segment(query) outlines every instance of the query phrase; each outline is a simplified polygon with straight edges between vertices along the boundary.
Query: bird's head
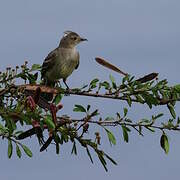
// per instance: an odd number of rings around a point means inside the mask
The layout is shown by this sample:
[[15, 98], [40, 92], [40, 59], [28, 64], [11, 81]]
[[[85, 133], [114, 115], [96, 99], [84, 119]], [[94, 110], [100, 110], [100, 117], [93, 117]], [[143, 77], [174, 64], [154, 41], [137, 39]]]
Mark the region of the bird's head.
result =
[[80, 37], [77, 33], [70, 31], [66, 31], [65, 30], [64, 35], [60, 42], [60, 46], [66, 48], [73, 48], [81, 42], [86, 41], [87, 41], [87, 39]]

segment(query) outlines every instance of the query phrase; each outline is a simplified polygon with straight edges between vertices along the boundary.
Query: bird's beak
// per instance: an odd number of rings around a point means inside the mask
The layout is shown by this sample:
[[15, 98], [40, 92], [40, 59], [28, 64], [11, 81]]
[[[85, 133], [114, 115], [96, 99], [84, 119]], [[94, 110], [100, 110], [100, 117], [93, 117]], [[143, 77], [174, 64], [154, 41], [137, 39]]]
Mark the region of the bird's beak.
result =
[[89, 41], [85, 38], [80, 38], [81, 41]]

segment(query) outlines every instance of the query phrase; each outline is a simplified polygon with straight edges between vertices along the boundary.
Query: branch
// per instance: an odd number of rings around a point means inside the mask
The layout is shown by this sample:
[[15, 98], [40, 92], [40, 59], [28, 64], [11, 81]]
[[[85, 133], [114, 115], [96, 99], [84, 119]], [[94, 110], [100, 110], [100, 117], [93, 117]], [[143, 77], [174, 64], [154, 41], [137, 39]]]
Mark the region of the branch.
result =
[[[41, 90], [41, 92], [50, 93], [55, 94], [53, 95], [62, 94], [76, 95], [81, 96], [96, 97], [108, 99], [123, 100], [127, 101], [129, 100], [129, 96], [132, 96], [140, 94], [148, 90], [143, 89], [143, 88], [138, 90], [134, 90], [134, 92], [130, 93], [123, 93], [123, 95], [119, 96], [115, 93], [107, 94], [103, 94], [95, 92], [96, 93], [84, 91], [80, 91], [77, 89], [68, 89], [68, 90], [61, 88], [51, 88], [46, 86], [40, 85], [35, 84], [35, 85], [30, 84], [26, 84], [24, 85], [13, 85], [11, 86], [1, 90], [0, 92], [0, 96], [4, 95], [12, 89], [16, 89], [20, 91], [24, 91], [25, 90], [31, 94], [33, 94], [30, 92], [35, 92], [39, 87]], [[165, 105], [169, 103], [170, 102], [176, 101], [180, 101], [180, 98], [176, 99], [171, 99], [173, 98], [168, 99], [160, 98], [157, 97], [158, 103], [158, 105]], [[139, 100], [134, 98], [130, 98], [131, 102], [135, 102], [139, 103]], [[145, 99], [140, 102], [142, 104], [146, 103]]]
[[[88, 119], [88, 123], [92, 124], [96, 124], [102, 126], [125, 126], [134, 127], [132, 128], [137, 127], [141, 127], [158, 129], [162, 131], [165, 130], [169, 130], [169, 131], [171, 130], [180, 131], [180, 129], [179, 125], [177, 126], [171, 126], [165, 125], [165, 124], [161, 126], [155, 125], [154, 125], [151, 123], [142, 124], [140, 123], [131, 123], [125, 122], [123, 118], [119, 120], [107, 121], [101, 121], [91, 120], [93, 119], [89, 120]], [[61, 126], [61, 124], [65, 124], [78, 123], [83, 123], [85, 122], [85, 118], [81, 119], [66, 118], [62, 116], [63, 117], [57, 117], [59, 126]]]

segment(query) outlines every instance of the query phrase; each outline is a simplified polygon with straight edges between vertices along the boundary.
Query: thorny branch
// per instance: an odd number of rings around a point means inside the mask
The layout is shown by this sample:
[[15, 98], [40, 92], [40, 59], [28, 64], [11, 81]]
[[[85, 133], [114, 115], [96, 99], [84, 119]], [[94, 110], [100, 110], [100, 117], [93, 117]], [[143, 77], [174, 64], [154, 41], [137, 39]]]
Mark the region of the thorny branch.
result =
[[[131, 96], [135, 95], [140, 94], [147, 91], [147, 90], [147, 89], [143, 89], [135, 90], [131, 93], [122, 93], [122, 95], [117, 95], [117, 92], [112, 93], [100, 94], [102, 93], [84, 91], [80, 91], [76, 89], [68, 89], [68, 90], [60, 88], [51, 88], [46, 86], [40, 85], [36, 85], [27, 84], [23, 85], [17, 85], [19, 86], [13, 85], [4, 89], [1, 89], [0, 93], [0, 97], [1, 96], [8, 93], [9, 92], [11, 92], [11, 90], [16, 90], [14, 89], [21, 91], [26, 90], [27, 92], [27, 94], [33, 94], [33, 92], [35, 92], [37, 88], [41, 88], [41, 92], [51, 93], [55, 95], [60, 94], [65, 94], [81, 96], [95, 97], [109, 99], [122, 100], [127, 101], [129, 100], [127, 96]], [[158, 103], [158, 105], [164, 105], [174, 101], [180, 101], [180, 98], [176, 99], [170, 98], [168, 99], [157, 97]], [[139, 100], [134, 98], [131, 98], [131, 102], [135, 102], [139, 103]], [[144, 104], [147, 101], [143, 100], [140, 103]], [[119, 94], [121, 94], [121, 92], [119, 89]], [[152, 90], [148, 90], [149, 91], [151, 91]]]
[[[120, 120], [105, 121], [89, 120], [88, 119], [88, 123], [96, 124], [102, 126], [122, 126], [122, 125], [131, 127], [135, 128], [133, 127], [146, 127], [144, 128], [150, 127], [155, 129], [164, 130], [171, 130], [180, 131], [180, 127], [178, 126], [169, 127], [165, 125], [163, 126], [152, 125], [152, 123], [145, 124], [137, 123], [132, 123], [124, 122], [124, 120], [122, 119]], [[84, 118], [82, 119], [74, 119], [62, 117], [57, 117], [58, 121], [59, 119], [58, 124], [62, 124], [63, 121], [63, 124], [80, 123], [84, 123], [85, 119]]]
[[[99, 132], [95, 132], [95, 142], [92, 138], [86, 139], [84, 135], [89, 131], [89, 126], [93, 124], [102, 127], [106, 132], [109, 140], [111, 144], [116, 144], [116, 139], [112, 132], [106, 128], [109, 126], [121, 127], [123, 133], [124, 141], [128, 143], [128, 133], [133, 129], [137, 131], [140, 135], [143, 135], [142, 130], [146, 129], [153, 132], [157, 129], [163, 132], [159, 143], [166, 153], [168, 153], [169, 149], [168, 137], [166, 135], [166, 131], [180, 131], [180, 119], [176, 114], [174, 107], [177, 101], [180, 101], [180, 85], [168, 86], [167, 79], [160, 81], [157, 79], [158, 73], [151, 73], [141, 78], [136, 79], [116, 68], [112, 65], [98, 58], [99, 62], [107, 67], [125, 75], [120, 85], [117, 84], [114, 77], [110, 76], [110, 82], [106, 81], [101, 82], [98, 78], [93, 79], [90, 83], [80, 88], [70, 89], [64, 89], [60, 86], [52, 88], [37, 84], [38, 73], [33, 74], [33, 71], [38, 71], [41, 67], [38, 65], [33, 65], [31, 69], [27, 68], [27, 62], [22, 67], [22, 71], [18, 74], [16, 70], [7, 69], [6, 73], [0, 73], [0, 114], [2, 121], [2, 125], [0, 122], [0, 137], [4, 138], [8, 140], [8, 157], [10, 158], [12, 154], [12, 141], [16, 146], [16, 152], [19, 158], [22, 155], [18, 146], [22, 147], [26, 154], [31, 157], [32, 155], [31, 151], [19, 141], [33, 135], [37, 136], [40, 146], [41, 146], [40, 151], [44, 151], [52, 143], [56, 145], [56, 153], [59, 154], [59, 146], [70, 141], [73, 143], [72, 153], [77, 154], [76, 142], [79, 142], [81, 146], [85, 148], [92, 163], [93, 161], [88, 147], [92, 148], [97, 155], [105, 170], [107, 170], [105, 158], [109, 159], [113, 164], [117, 163], [103, 151], [99, 149], [101, 142], [101, 135]], [[147, 104], [150, 109], [154, 106], [166, 105], [172, 117], [166, 122], [157, 124], [156, 119], [160, 118], [164, 115], [162, 113], [153, 116], [149, 119], [140, 119], [138, 122], [127, 118], [128, 109], [124, 107], [124, 114], [117, 113], [114, 117], [102, 119], [98, 109], [92, 111], [91, 105], [83, 106], [76, 103], [74, 110], [75, 111], [83, 113], [83, 118], [79, 119], [75, 119], [71, 117], [61, 115], [57, 117], [57, 111], [61, 109], [63, 106], [60, 102], [63, 94], [92, 97], [125, 101], [126, 101], [130, 107], [133, 102], [141, 104]], [[41, 96], [41, 93], [49, 93], [53, 94], [54, 98], [53, 102], [49, 102]], [[24, 132], [20, 131], [16, 123], [20, 123], [22, 126], [26, 125], [33, 127]], [[25, 80], [21, 85], [17, 85], [14, 80], [18, 78]], [[44, 130], [48, 131], [48, 136], [46, 140]]]

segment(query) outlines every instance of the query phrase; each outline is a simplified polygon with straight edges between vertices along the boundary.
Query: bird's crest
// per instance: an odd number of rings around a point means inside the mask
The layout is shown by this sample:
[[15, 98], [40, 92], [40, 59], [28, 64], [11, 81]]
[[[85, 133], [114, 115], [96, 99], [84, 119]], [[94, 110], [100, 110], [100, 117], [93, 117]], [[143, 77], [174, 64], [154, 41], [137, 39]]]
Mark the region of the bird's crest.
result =
[[65, 37], [70, 34], [77, 36], [80, 36], [78, 34], [72, 31], [65, 31], [64, 34], [63, 38], [64, 37]]
[[69, 31], [65, 31], [64, 33], [64, 37], [65, 37], [69, 34], [74, 32], [67, 30]]

